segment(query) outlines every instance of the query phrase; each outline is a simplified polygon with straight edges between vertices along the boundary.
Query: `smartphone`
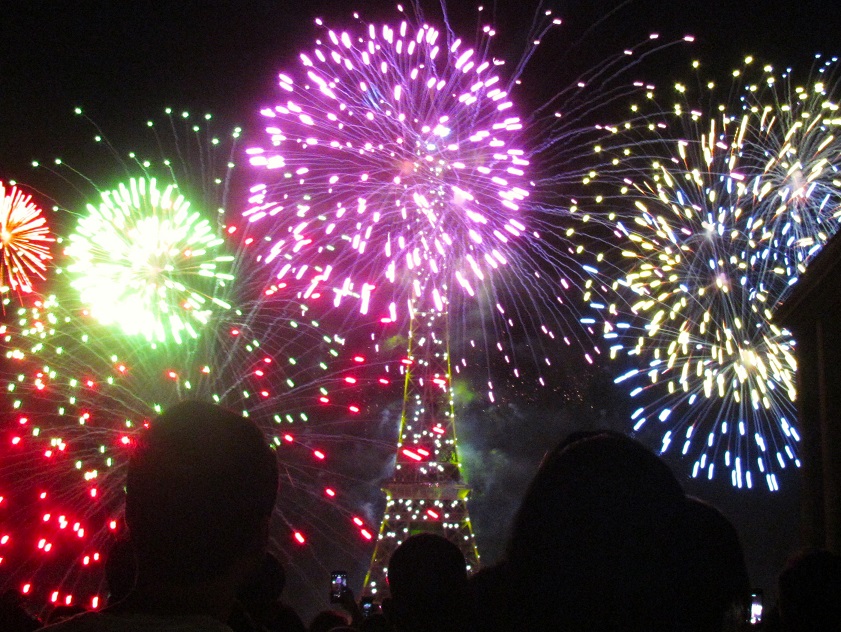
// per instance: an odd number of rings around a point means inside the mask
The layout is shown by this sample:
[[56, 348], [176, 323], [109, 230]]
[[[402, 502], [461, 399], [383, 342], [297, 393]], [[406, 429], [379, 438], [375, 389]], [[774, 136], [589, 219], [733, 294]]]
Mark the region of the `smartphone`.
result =
[[331, 574], [330, 599], [330, 603], [340, 603], [342, 600], [342, 596], [347, 586], [347, 572], [343, 571], [333, 571]]
[[362, 614], [363, 618], [368, 618], [371, 614], [375, 612], [375, 605], [373, 600], [374, 598], [370, 596], [361, 598], [360, 607]]
[[763, 619], [763, 593], [759, 591], [751, 594], [750, 601], [750, 608], [748, 616], [748, 621], [750, 625], [757, 626], [761, 624]]

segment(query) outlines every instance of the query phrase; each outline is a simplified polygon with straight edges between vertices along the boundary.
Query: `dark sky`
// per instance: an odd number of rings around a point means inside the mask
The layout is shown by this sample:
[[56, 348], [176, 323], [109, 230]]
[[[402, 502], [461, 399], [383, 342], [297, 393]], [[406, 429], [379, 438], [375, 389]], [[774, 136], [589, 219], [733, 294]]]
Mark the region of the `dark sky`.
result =
[[[0, 28], [0, 179], [26, 182], [34, 177], [28, 163], [73, 153], [79, 145], [90, 142], [91, 132], [72, 116], [74, 106], [82, 106], [113, 139], [128, 141], [147, 118], [159, 115], [164, 106], [214, 112], [223, 119], [251, 126], [261, 105], [273, 102], [275, 73], [294, 62], [298, 50], [310, 43], [313, 17], [322, 16], [339, 26], [355, 9], [373, 20], [395, 16], [391, 2], [320, 0], [5, 0]], [[694, 50], [712, 66], [728, 70], [750, 52], [779, 66], [794, 64], [807, 67], [814, 52], [841, 53], [841, 2], [820, 1], [708, 0], [640, 0], [624, 3], [576, 0], [550, 3], [565, 22], [536, 60], [535, 76], [549, 83], [564, 84], [608, 55], [641, 40], [652, 30], [662, 33], [664, 39], [690, 33], [698, 37]], [[740, 527], [749, 547], [748, 555], [757, 582], [767, 589], [796, 535], [797, 496], [793, 491], [773, 502], [763, 497], [739, 497], [720, 487], [691, 487], [691, 492], [716, 499]], [[502, 44], [513, 48], [533, 16], [529, 0], [499, 0], [495, 10]], [[666, 78], [679, 75], [690, 56], [686, 51], [662, 56], [647, 72]], [[460, 0], [449, 0], [455, 25], [468, 22], [473, 12]], [[438, 13], [438, 2], [430, 0], [429, 15]]]
[[[60, 154], [79, 140], [75, 135], [71, 109], [79, 104], [112, 134], [159, 111], [164, 104], [212, 111], [248, 124], [260, 104], [272, 99], [275, 73], [309, 42], [313, 17], [323, 15], [339, 25], [355, 9], [374, 19], [395, 15], [392, 2], [372, 1], [352, 3], [336, 0], [247, 0], [226, 2], [217, 0], [6, 0], [0, 36], [0, 178], [25, 180], [30, 159]], [[635, 0], [623, 4], [613, 1], [548, 2], [566, 23], [554, 34], [539, 62], [552, 70], [554, 82], [570, 81], [578, 71], [591, 67], [607, 55], [644, 38], [651, 31], [660, 31], [665, 38], [691, 33], [699, 37], [695, 48], [703, 59], [730, 68], [746, 53], [755, 53], [780, 65], [801, 61], [816, 51], [828, 52], [841, 28], [841, 10], [837, 3], [815, 0], [788, 2], [756, 0], [708, 1]], [[531, 2], [497, 0], [496, 15], [502, 42], [511, 44], [534, 15], [522, 8]], [[455, 24], [469, 22], [475, 2], [449, 2]], [[438, 13], [437, 0], [427, 2], [429, 16]], [[658, 63], [669, 65], [669, 56], [663, 56]], [[589, 36], [581, 37], [592, 26]]]

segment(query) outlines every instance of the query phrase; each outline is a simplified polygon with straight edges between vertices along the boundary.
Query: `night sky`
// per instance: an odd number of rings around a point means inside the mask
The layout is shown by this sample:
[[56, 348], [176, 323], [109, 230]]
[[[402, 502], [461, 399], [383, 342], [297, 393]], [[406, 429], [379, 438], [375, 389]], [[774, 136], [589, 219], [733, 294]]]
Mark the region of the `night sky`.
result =
[[[90, 141], [93, 133], [72, 114], [79, 105], [119, 147], [129, 147], [147, 118], [159, 116], [165, 106], [213, 113], [223, 121], [242, 124], [248, 133], [259, 133], [257, 111], [276, 97], [275, 73], [295, 63], [300, 48], [307, 47], [313, 36], [312, 19], [320, 15], [335, 25], [353, 22], [349, 14], [355, 10], [372, 21], [396, 17], [390, 2], [244, 0], [227, 2], [211, 0], [4, 0], [0, 38], [0, 180], [30, 183], [41, 191], [50, 185], [29, 167], [32, 159], [72, 158]], [[622, 48], [643, 40], [649, 32], [660, 32], [663, 40], [693, 33], [697, 39], [693, 48], [678, 47], [639, 69], [644, 78], [665, 84], [684, 75], [690, 59], [697, 57], [722, 71], [734, 67], [749, 53], [780, 67], [792, 64], [808, 69], [813, 53], [841, 53], [841, 3], [813, 0], [774, 2], [755, 0], [665, 2], [661, 0], [642, 0], [621, 3], [582, 0], [548, 3], [565, 23], [548, 38], [524, 79], [524, 99], [534, 103]], [[496, 410], [490, 434], [482, 417], [489, 411], [469, 406], [465, 413], [464, 452], [477, 487], [473, 517], [485, 559], [491, 561], [502, 551], [505, 521], [545, 449], [569, 431], [591, 423], [570, 406], [558, 415], [546, 414], [544, 401], [520, 405], [514, 414]], [[771, 498], [764, 491], [736, 495], [727, 481], [701, 485], [683, 480], [688, 491], [720, 506], [741, 530], [755, 584], [772, 594], [774, 576], [797, 542], [798, 482], [790, 475], [783, 483], [784, 491]], [[534, 13], [523, 8], [530, 2], [500, 0], [494, 9], [501, 47], [517, 50]], [[473, 33], [472, 3], [451, 0], [448, 5], [454, 28], [466, 25], [468, 37]], [[427, 17], [433, 22], [440, 11], [438, 3], [430, 0]], [[677, 462], [676, 470], [683, 478], [688, 465]], [[325, 592], [330, 568], [324, 568]], [[580, 409], [593, 410], [585, 400]]]
[[[276, 71], [295, 60], [298, 48], [308, 44], [313, 17], [330, 15], [337, 24], [356, 10], [373, 20], [394, 15], [393, 3], [384, 1], [355, 3], [333, 0], [315, 0], [296, 2], [245, 0], [241, 2], [186, 0], [176, 2], [141, 0], [131, 2], [13, 0], [5, 1], [0, 43], [0, 127], [4, 130], [0, 147], [0, 177], [25, 180], [30, 159], [61, 154], [78, 141], [70, 111], [79, 104], [111, 134], [130, 133], [131, 125], [159, 112], [164, 105], [212, 112], [247, 124], [254, 121], [258, 106], [272, 101]], [[551, 71], [550, 80], [558, 84], [597, 64], [606, 56], [643, 39], [650, 32], [661, 32], [664, 40], [691, 32], [698, 38], [694, 49], [705, 62], [725, 68], [734, 67], [747, 52], [781, 65], [806, 62], [813, 52], [831, 52], [841, 21], [841, 10], [834, 3], [815, 0], [784, 2], [745, 0], [726, 2], [644, 0], [621, 3], [580, 1], [548, 3], [566, 22], [545, 45], [550, 51], [538, 57], [536, 69]], [[514, 47], [533, 16], [520, 2], [498, 1], [496, 11], [500, 42]], [[472, 23], [474, 2], [449, 2], [449, 10], [455, 26]], [[657, 61], [665, 66], [677, 64], [681, 74], [685, 66], [680, 59], [666, 54]], [[428, 16], [440, 14], [437, 2], [428, 2]]]

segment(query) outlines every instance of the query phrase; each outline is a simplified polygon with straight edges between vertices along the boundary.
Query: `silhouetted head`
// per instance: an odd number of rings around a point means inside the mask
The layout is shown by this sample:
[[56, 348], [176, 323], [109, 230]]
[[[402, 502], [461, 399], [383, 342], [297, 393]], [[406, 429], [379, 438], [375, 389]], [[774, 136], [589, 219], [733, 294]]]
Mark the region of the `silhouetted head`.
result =
[[462, 625], [467, 597], [467, 575], [465, 558], [458, 546], [442, 536], [431, 533], [421, 533], [409, 537], [394, 552], [389, 560], [387, 573], [389, 590], [391, 596], [390, 615], [398, 626], [405, 629], [411, 624], [419, 629], [449, 629]]
[[668, 629], [673, 623], [675, 596], [674, 576], [677, 559], [677, 525], [685, 500], [682, 489], [666, 465], [636, 441], [614, 434], [600, 434], [564, 443], [547, 455], [525, 496], [514, 522], [508, 557], [512, 583], [521, 594], [513, 599], [524, 607], [523, 619], [538, 627], [597, 630], [618, 629]]
[[209, 581], [225, 574], [238, 562], [251, 556], [258, 560], [266, 545], [268, 524], [277, 495], [278, 469], [275, 454], [256, 425], [243, 417], [214, 405], [187, 400], [174, 406], [152, 422], [150, 429], [140, 437], [128, 469], [126, 496], [126, 519], [137, 556], [139, 577], [181, 584], [191, 584]]

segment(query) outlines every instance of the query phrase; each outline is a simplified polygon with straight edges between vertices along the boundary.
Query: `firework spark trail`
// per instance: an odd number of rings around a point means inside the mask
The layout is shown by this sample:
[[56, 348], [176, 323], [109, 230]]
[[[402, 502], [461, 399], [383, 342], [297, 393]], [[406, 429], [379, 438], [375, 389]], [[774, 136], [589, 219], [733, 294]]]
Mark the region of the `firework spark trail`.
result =
[[[394, 25], [359, 24], [343, 32], [316, 21], [321, 34], [311, 49], [301, 53], [298, 69], [279, 73], [279, 104], [261, 111], [266, 120], [267, 144], [246, 150], [262, 181], [252, 187], [246, 218], [269, 239], [263, 260], [280, 281], [299, 285], [304, 299], [330, 292], [337, 306], [349, 298], [380, 322], [405, 324], [411, 311], [429, 309], [450, 314], [450, 325], [463, 326], [465, 314], [481, 311], [484, 331], [461, 336], [483, 349], [489, 366], [503, 358], [520, 377], [515, 338], [532, 335], [528, 362], [546, 367], [556, 338], [582, 347], [588, 362], [594, 359], [574, 322], [575, 300], [566, 295], [579, 281], [580, 272], [569, 249], [569, 236], [558, 229], [575, 210], [553, 204], [559, 186], [580, 180], [588, 169], [575, 161], [591, 151], [583, 141], [586, 126], [579, 123], [588, 111], [640, 87], [614, 81], [634, 61], [634, 49], [587, 75], [599, 87], [590, 93], [585, 79], [556, 94], [540, 109], [523, 119], [511, 96], [526, 64], [543, 37], [560, 22], [547, 12], [534, 22], [527, 53], [506, 72], [506, 61], [492, 55], [493, 26], [482, 26], [475, 45], [458, 38], [449, 23], [445, 34], [427, 22], [417, 13]], [[534, 166], [535, 156], [554, 164]], [[489, 383], [488, 397], [493, 400], [493, 383]]]
[[[418, 22], [375, 32], [380, 48], [345, 46], [345, 35], [318, 44], [324, 60], [312, 52], [300, 75], [286, 76], [280, 88], [293, 90], [281, 106], [271, 110], [278, 145], [254, 152], [281, 179], [250, 192], [248, 219], [254, 219], [253, 230], [231, 220], [223, 200], [228, 199], [231, 161], [224, 151], [206, 151], [216, 140], [184, 115], [184, 138], [174, 152], [152, 125], [162, 155], [174, 155], [176, 160], [145, 160], [131, 153], [128, 162], [99, 132], [96, 137], [120, 161], [123, 181], [154, 178], [164, 188], [174, 182], [195, 208], [216, 217], [213, 234], [225, 238], [224, 250], [234, 253], [233, 282], [217, 278], [211, 292], [204, 292], [232, 306], [212, 311], [208, 323], [195, 325], [198, 337], [184, 336], [181, 345], [166, 342], [152, 344], [143, 335], [118, 335], [115, 327], [95, 321], [64, 277], [46, 289], [34, 309], [18, 314], [3, 335], [13, 355], [5, 360], [9, 468], [0, 471], [0, 505], [12, 516], [33, 497], [31, 522], [7, 522], [15, 527], [0, 536], [5, 560], [28, 558], [20, 573], [8, 580], [57, 602], [85, 594], [82, 571], [98, 562], [99, 544], [118, 528], [119, 489], [115, 489], [126, 438], [161, 406], [189, 395], [217, 398], [269, 428], [274, 442], [306, 451], [307, 462], [290, 464], [287, 481], [313, 480], [296, 508], [281, 508], [289, 533], [285, 535], [303, 544], [317, 524], [335, 541], [347, 537], [334, 522], [317, 521], [311, 498], [316, 494], [333, 502], [344, 492], [324, 475], [330, 457], [323, 449], [335, 433], [320, 419], [317, 431], [291, 433], [274, 424], [300, 422], [300, 416], [352, 418], [365, 411], [353, 393], [354, 383], [389, 384], [365, 358], [356, 369], [346, 368], [343, 338], [324, 333], [336, 321], [322, 303], [352, 299], [381, 319], [405, 323], [406, 309], [415, 299], [449, 311], [465, 332], [479, 321], [478, 347], [494, 359], [501, 355], [518, 376], [514, 348], [523, 339], [522, 328], [552, 340], [556, 330], [567, 330], [579, 271], [566, 247], [567, 235], [555, 236], [560, 207], [553, 203], [558, 185], [579, 181], [589, 167], [576, 166], [576, 160], [589, 152], [581, 124], [595, 98], [607, 103], [636, 88], [609, 86], [633, 50], [559, 93], [522, 121], [508, 97], [534, 49], [531, 47], [504, 77], [502, 60], [490, 56], [492, 28], [482, 29], [484, 45], [457, 44], [454, 36], [437, 35], [441, 47], [433, 60], [435, 29]], [[89, 200], [101, 187], [81, 171], [59, 161], [53, 170]], [[361, 65], [363, 52], [380, 64], [359, 85], [345, 61]], [[412, 90], [409, 48], [412, 42], [424, 91]], [[19, 465], [29, 482], [11, 495], [8, 473]], [[530, 358], [549, 365], [551, 357], [541, 345], [526, 344]], [[535, 22], [534, 47], [554, 24], [550, 17]], [[364, 520], [352, 515], [356, 540], [372, 538]], [[251, 267], [250, 249], [270, 266]], [[568, 344], [578, 343], [577, 333], [557, 333]], [[306, 331], [287, 346], [289, 328]], [[556, 169], [536, 163], [535, 155], [567, 169]], [[109, 410], [109, 417], [84, 417], [90, 410]], [[327, 92], [349, 96], [344, 109]], [[44, 578], [60, 568], [64, 581]], [[181, 129], [177, 116], [170, 117], [172, 130]], [[393, 83], [392, 70], [408, 83]], [[589, 92], [589, 80], [599, 84], [599, 91]], [[475, 340], [463, 341], [472, 354]], [[315, 397], [317, 409], [304, 404]], [[71, 532], [75, 548], [63, 536]]]
[[[584, 78], [523, 117], [511, 95], [540, 39], [559, 23], [548, 12], [537, 17], [525, 55], [512, 63], [492, 55], [493, 26], [480, 26], [473, 46], [460, 39], [445, 18], [446, 31], [425, 22], [414, 2], [415, 15], [393, 24], [373, 25], [359, 20], [346, 30], [331, 29], [318, 19], [316, 43], [299, 55], [299, 64], [280, 73], [274, 106], [261, 109], [267, 131], [263, 144], [247, 149], [256, 179], [243, 216], [261, 238], [257, 256], [274, 278], [273, 295], [299, 295], [304, 302], [330, 300], [345, 320], [377, 323], [374, 350], [388, 361], [395, 384], [403, 383], [403, 414], [411, 418], [407, 367], [415, 360], [407, 342], [412, 321], [429, 323], [429, 331], [412, 331], [419, 348], [433, 340], [446, 340], [446, 381], [441, 369], [416, 372], [417, 384], [442, 383], [451, 388], [452, 375], [472, 364], [487, 372], [487, 398], [494, 403], [494, 380], [503, 366], [505, 377], [545, 385], [544, 372], [552, 372], [556, 343], [580, 347], [590, 363], [594, 358], [577, 326], [575, 289], [581, 275], [568, 233], [560, 231], [565, 219], [577, 211], [557, 205], [559, 186], [581, 181], [596, 157], [584, 140], [590, 135], [584, 121], [604, 103], [644, 87], [616, 80], [623, 70], [632, 67], [635, 51], [627, 51], [587, 76], [598, 86], [592, 91]], [[453, 466], [436, 450], [428, 452], [432, 471]], [[427, 428], [411, 430], [419, 442]], [[430, 446], [442, 442], [429, 436]]]
[[[136, 431], [168, 405], [187, 397], [219, 402], [257, 421], [283, 456], [289, 482], [278, 512], [281, 539], [325, 537], [350, 549], [366, 527], [342, 495], [357, 482], [335, 475], [329, 452], [340, 434], [321, 427], [321, 420], [351, 419], [367, 412], [354, 396], [356, 382], [377, 371], [377, 366], [358, 369], [359, 360], [348, 358], [344, 338], [328, 333], [329, 327], [318, 320], [319, 305], [272, 295], [267, 301], [265, 267], [253, 263], [250, 253], [254, 239], [226, 216], [237, 130], [230, 139], [197, 145], [210, 152], [200, 163], [216, 173], [192, 175], [199, 163], [186, 147], [176, 160], [142, 160], [132, 153], [125, 170], [138, 176], [116, 194], [107, 218], [95, 207], [97, 236], [57, 238], [66, 247], [55, 258], [42, 294], [30, 294], [24, 303], [6, 287], [2, 296], [6, 316], [0, 330], [3, 340], [3, 417], [0, 477], [0, 508], [5, 514], [0, 538], [0, 581], [51, 602], [97, 603], [103, 551], [121, 529], [123, 470]], [[86, 264], [74, 275], [74, 268], [101, 244], [125, 254], [184, 251], [184, 236], [201, 224], [200, 239], [190, 239], [192, 260], [199, 260], [201, 247], [223, 253], [225, 275], [185, 275], [183, 285], [199, 289], [214, 308], [193, 325], [196, 335], [146, 337], [145, 332], [123, 326], [134, 314], [125, 311], [103, 320], [89, 294], [77, 290], [80, 277], [90, 281], [84, 288], [106, 285], [115, 268], [124, 268], [120, 259], [103, 273]], [[53, 170], [84, 190], [94, 182], [59, 160]], [[92, 217], [57, 207], [56, 221], [69, 231]], [[151, 292], [153, 305], [160, 301], [178, 311], [192, 294], [178, 288], [177, 297]], [[153, 230], [142, 240], [124, 238], [125, 217], [136, 226], [151, 222]], [[315, 521], [313, 502], [331, 506], [338, 519]], [[179, 194], [192, 199], [190, 211], [173, 218]], [[185, 121], [186, 134], [204, 135], [206, 124], [196, 127]], [[310, 417], [320, 423], [308, 431]], [[124, 292], [110, 284], [115, 297]]]
[[839, 173], [841, 149], [841, 117], [838, 104], [838, 59], [816, 57], [815, 65], [805, 85], [798, 84], [791, 68], [779, 74], [766, 65], [759, 87], [746, 95], [745, 106], [755, 118], [748, 143], [763, 163], [762, 172], [752, 179], [751, 188], [757, 220], [751, 226], [751, 238], [755, 243], [752, 267], [762, 270], [762, 275], [769, 279], [775, 274], [780, 287], [773, 291], [778, 301], [784, 298], [788, 289], [805, 270], [808, 263], [837, 230], [841, 216], [841, 177]]
[[[507, 263], [501, 248], [526, 229], [515, 215], [528, 195], [524, 151], [511, 144], [513, 133], [523, 127], [517, 115], [501, 115], [513, 107], [490, 61], [473, 61], [474, 50], [462, 48], [458, 40], [447, 46], [436, 29], [425, 27], [409, 35], [406, 21], [398, 29], [369, 27], [367, 45], [352, 43], [349, 34], [329, 31], [330, 45], [300, 56], [314, 95], [301, 90], [284, 105], [263, 112], [264, 116], [281, 121], [268, 129], [274, 148], [267, 157], [260, 148], [250, 149], [252, 164], [272, 169], [285, 169], [298, 180], [298, 200], [264, 201], [265, 185], [253, 188], [257, 203], [244, 214], [253, 222], [292, 209], [303, 220], [274, 242], [265, 263], [326, 239], [348, 249], [349, 258], [371, 254], [383, 258], [383, 276], [393, 283], [399, 277], [428, 277], [428, 287], [414, 287], [412, 291], [442, 310], [449, 283], [459, 284], [469, 295], [489, 271]], [[337, 301], [350, 292], [360, 293], [362, 313], [367, 313], [373, 284], [347, 277], [338, 279]], [[283, 265], [277, 277], [308, 275], [312, 290], [333, 275], [332, 269], [310, 270]], [[295, 92], [292, 78], [281, 74], [281, 89]], [[335, 64], [347, 70], [343, 81], [334, 79]], [[344, 256], [339, 252], [335, 267], [339, 275]], [[352, 230], [335, 238], [330, 235], [347, 227]]]
[[[185, 397], [217, 400], [250, 416], [271, 436], [288, 472], [283, 502], [278, 511], [279, 523], [313, 538], [323, 528], [309, 518], [313, 502], [332, 502], [340, 519], [330, 523], [329, 537], [349, 547], [352, 511], [340, 497], [349, 482], [334, 474], [329, 455], [336, 439], [301, 428], [309, 416], [352, 415], [353, 400], [341, 391], [349, 371], [337, 368], [337, 360], [322, 370], [316, 363], [328, 357], [322, 332], [303, 319], [297, 329], [308, 329], [279, 352], [275, 341], [246, 339], [248, 329], [240, 324], [238, 335], [220, 331], [220, 341], [205, 341], [207, 354], [179, 345], [182, 356], [151, 357], [145, 345], [133, 345], [82, 314], [63, 310], [52, 299], [19, 315], [15, 325], [4, 326], [4, 341], [8, 346], [5, 374], [3, 467], [0, 471], [0, 495], [5, 496], [4, 535], [11, 537], [3, 556], [13, 574], [7, 579], [19, 587], [28, 582], [41, 596], [48, 587], [79, 598], [95, 593], [101, 569], [77, 565], [106, 549], [114, 534], [121, 531], [122, 494], [126, 454], [138, 429], [160, 409]], [[254, 330], [288, 331], [292, 317], [278, 314], [272, 327], [243, 315]], [[77, 543], [68, 543], [60, 530], [63, 522], [78, 523], [83, 530]], [[67, 572], [68, 581], [53, 583], [55, 571]], [[26, 563], [20, 563], [32, 550], [37, 554]], [[227, 326], [237, 322], [232, 310]], [[334, 491], [332, 497], [325, 496], [328, 484]], [[293, 537], [280, 531], [278, 538]], [[49, 548], [37, 547], [43, 539]]]
[[0, 181], [0, 250], [2, 254], [0, 261], [0, 283], [7, 284], [15, 291], [26, 293], [33, 291], [32, 276], [44, 280], [48, 262], [51, 258], [49, 244], [54, 241], [49, 232], [49, 228], [40, 208], [32, 200], [32, 196], [26, 194], [15, 186], [8, 188]]
[[630, 367], [617, 381], [633, 384], [631, 394], [642, 402], [632, 416], [636, 432], [655, 419], [661, 423], [663, 452], [675, 443], [684, 455], [693, 455], [692, 474], [712, 478], [717, 465], [728, 469], [734, 487], [753, 487], [758, 474], [772, 491], [779, 488], [778, 472], [791, 464], [798, 466], [794, 403], [796, 366], [791, 335], [773, 323], [773, 310], [823, 243], [837, 230], [838, 163], [835, 106], [828, 97], [834, 61], [822, 66], [813, 90], [793, 89], [787, 73], [781, 83], [770, 67], [754, 68], [751, 59], [735, 74], [735, 89], [722, 101], [714, 83], [708, 82], [697, 106], [684, 83], [676, 85], [680, 100], [671, 113], [643, 114], [626, 125], [614, 127], [639, 139], [636, 153], [626, 151], [616, 162], [614, 177], [620, 194], [608, 200], [621, 255], [606, 253], [588, 270], [595, 275], [584, 294], [600, 317], [586, 319], [588, 325], [600, 321], [612, 355]]

